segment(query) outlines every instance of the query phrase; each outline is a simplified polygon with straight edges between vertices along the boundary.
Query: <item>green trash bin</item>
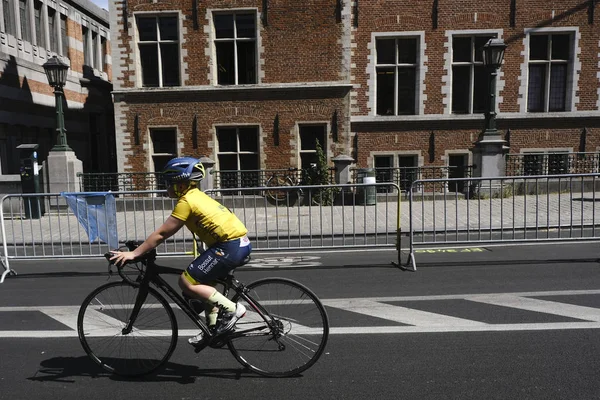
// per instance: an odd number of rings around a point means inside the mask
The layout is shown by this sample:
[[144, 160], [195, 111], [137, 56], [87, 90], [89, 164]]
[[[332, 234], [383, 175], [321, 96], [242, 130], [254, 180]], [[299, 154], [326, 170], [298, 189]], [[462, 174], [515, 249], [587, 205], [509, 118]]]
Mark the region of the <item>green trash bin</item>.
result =
[[[358, 197], [358, 203], [362, 205], [376, 205], [376, 186], [374, 185], [372, 186], [360, 186], [357, 191]], [[357, 172], [357, 183], [367, 183], [374, 184], [376, 183], [375, 172], [375, 168], [366, 168], [364, 169], [359, 169]]]

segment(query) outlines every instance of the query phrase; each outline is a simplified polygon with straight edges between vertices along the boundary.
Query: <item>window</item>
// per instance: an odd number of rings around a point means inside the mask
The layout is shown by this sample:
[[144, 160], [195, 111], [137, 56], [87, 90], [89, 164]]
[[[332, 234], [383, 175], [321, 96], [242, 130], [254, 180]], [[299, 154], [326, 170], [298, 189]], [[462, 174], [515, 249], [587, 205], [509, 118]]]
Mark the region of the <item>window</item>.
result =
[[217, 72], [217, 84], [224, 85], [253, 84], [257, 83], [256, 28], [256, 17], [254, 13], [235, 13], [233, 14], [214, 14], [213, 18], [215, 33], [215, 41]]
[[418, 179], [420, 170], [418, 166], [418, 155], [398, 155], [398, 164], [399, 168], [398, 175], [399, 186], [402, 191], [408, 191], [414, 181]]
[[570, 170], [569, 153], [563, 151], [561, 152], [550, 152], [546, 153], [538, 152], [532, 152], [523, 154], [522, 165], [523, 171], [523, 175], [547, 175], [568, 174]]
[[300, 128], [300, 153], [301, 169], [308, 170], [311, 166], [311, 164], [317, 164], [316, 146], [318, 141], [325, 155], [327, 155], [326, 136], [326, 125], [302, 125]]
[[53, 8], [48, 8], [48, 17], [49, 39], [50, 51], [54, 52], [58, 52], [58, 41], [56, 21], [56, 12]]
[[527, 112], [567, 111], [567, 92], [568, 70], [571, 59], [571, 34], [532, 34], [529, 38], [529, 70], [528, 93]]
[[454, 36], [452, 39], [452, 113], [461, 114], [483, 113], [486, 109], [488, 74], [483, 64], [481, 47], [490, 39], [496, 36], [485, 35], [487, 36]]
[[14, 0], [3, 0], [3, 16], [5, 29], [6, 33], [11, 35], [16, 36], [16, 23], [14, 19]]
[[19, 11], [20, 21], [21, 35], [21, 39], [28, 42], [31, 42], [31, 29], [29, 15], [29, 0], [19, 0]]
[[69, 56], [68, 51], [69, 45], [68, 41], [67, 28], [67, 17], [68, 16], [60, 14], [61, 36], [61, 43], [62, 47], [61, 51], [63, 56], [67, 57]]
[[137, 16], [138, 38], [138, 44], [142, 73], [142, 86], [147, 87], [157, 87], [180, 86], [180, 73], [178, 20], [176, 16], [159, 16], [143, 17]]
[[100, 40], [101, 52], [101, 57], [100, 64], [99, 66], [101, 71], [105, 71], [105, 65], [107, 54], [108, 49], [107, 48], [107, 39], [103, 37], [102, 36]]
[[[394, 182], [393, 178], [394, 172], [393, 163], [394, 155], [375, 155], [374, 158], [374, 162], [376, 182]], [[376, 188], [377, 192], [381, 192], [385, 193], [394, 191], [392, 186], [377, 186]]]
[[42, 47], [46, 48], [44, 27], [42, 21], [43, 21], [42, 14], [42, 9], [43, 5], [40, 1], [35, 1], [34, 6], [34, 20], [36, 36], [36, 45]]
[[222, 188], [245, 187], [255, 187], [259, 186], [259, 127], [219, 127], [217, 130], [218, 156], [220, 175], [220, 185]]
[[154, 171], [158, 172], [162, 171], [169, 160], [177, 156], [177, 135], [176, 128], [150, 128], [150, 137], [152, 144], [152, 160]]
[[417, 61], [417, 38], [400, 38], [376, 39], [376, 67], [377, 115], [412, 115], [416, 113]]
[[98, 68], [98, 36], [97, 32], [92, 32], [91, 37], [92, 46], [91, 53], [91, 60], [92, 64], [91, 64], [94, 68]]
[[82, 33], [83, 49], [84, 61], [84, 65], [90, 65], [89, 44], [89, 30], [86, 26], [82, 26]]

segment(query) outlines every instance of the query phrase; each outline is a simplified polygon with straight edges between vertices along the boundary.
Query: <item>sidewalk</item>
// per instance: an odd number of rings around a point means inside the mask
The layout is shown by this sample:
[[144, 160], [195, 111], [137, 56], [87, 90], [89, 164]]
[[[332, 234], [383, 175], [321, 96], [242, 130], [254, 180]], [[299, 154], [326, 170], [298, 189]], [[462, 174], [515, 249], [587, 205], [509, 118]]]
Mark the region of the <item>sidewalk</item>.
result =
[[[600, 224], [600, 193], [575, 194], [567, 193], [532, 196], [517, 196], [497, 199], [473, 200], [450, 198], [439, 200], [414, 200], [412, 210], [413, 228], [415, 232], [505, 229], [540, 228], [560, 226], [586, 226]], [[232, 211], [246, 224], [251, 238], [263, 238], [323, 236], [343, 235], [352, 236], [383, 234], [395, 235], [398, 227], [398, 202], [379, 202], [375, 205], [338, 206], [250, 207], [232, 207]], [[41, 219], [29, 219], [7, 218], [3, 221], [6, 235], [2, 240], [10, 244], [33, 243], [39, 244], [58, 243], [79, 243], [88, 241], [87, 234], [70, 211], [64, 211], [60, 214], [47, 212]], [[123, 241], [132, 239], [143, 240], [168, 217], [170, 210], [148, 207], [142, 211], [117, 211], [117, 228], [119, 240]], [[401, 202], [400, 227], [403, 233], [409, 233], [411, 220], [409, 202]], [[191, 241], [191, 234], [184, 228], [173, 238], [177, 241]]]

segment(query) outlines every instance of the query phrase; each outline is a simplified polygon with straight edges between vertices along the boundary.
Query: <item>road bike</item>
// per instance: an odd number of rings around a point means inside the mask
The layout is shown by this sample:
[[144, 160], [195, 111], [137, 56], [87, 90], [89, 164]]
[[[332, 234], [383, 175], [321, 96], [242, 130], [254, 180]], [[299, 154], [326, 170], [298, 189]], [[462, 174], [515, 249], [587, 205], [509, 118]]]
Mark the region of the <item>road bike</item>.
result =
[[[307, 205], [327, 205], [332, 201], [333, 197], [331, 188], [303, 188], [302, 185], [315, 185], [318, 173], [316, 165], [312, 165], [307, 169], [290, 168], [282, 171], [275, 171], [266, 181], [265, 186], [275, 188], [266, 191], [265, 195], [272, 204], [292, 206], [302, 197]], [[329, 179], [328, 177], [324, 177], [320, 181]]]
[[[77, 325], [79, 339], [85, 351], [93, 361], [109, 372], [125, 376], [142, 376], [153, 372], [164, 366], [174, 352], [178, 337], [178, 325], [173, 308], [167, 298], [177, 306], [176, 311], [182, 311], [180, 318], [188, 318], [204, 335], [204, 339], [192, 348], [198, 353], [206, 347], [219, 348], [226, 346], [238, 362], [251, 371], [268, 377], [285, 377], [297, 375], [311, 367], [322, 355], [328, 340], [329, 324], [327, 313], [320, 300], [310, 289], [295, 281], [283, 278], [265, 278], [246, 285], [234, 278], [233, 271], [225, 277], [215, 282], [227, 297], [232, 292], [232, 301], [242, 303], [246, 308], [246, 315], [237, 322], [233, 330], [219, 335], [207, 326], [205, 318], [200, 316], [205, 307], [200, 301], [186, 299], [162, 278], [161, 274], [182, 274], [182, 269], [160, 266], [155, 263], [156, 251], [154, 250], [116, 269], [123, 280], [105, 284], [92, 291], [84, 300], [79, 311]], [[126, 243], [128, 249], [133, 250], [139, 244], [131, 241]], [[108, 253], [104, 255], [108, 260], [112, 253]], [[220, 309], [218, 321], [224, 311]], [[108, 271], [112, 273], [112, 263]]]

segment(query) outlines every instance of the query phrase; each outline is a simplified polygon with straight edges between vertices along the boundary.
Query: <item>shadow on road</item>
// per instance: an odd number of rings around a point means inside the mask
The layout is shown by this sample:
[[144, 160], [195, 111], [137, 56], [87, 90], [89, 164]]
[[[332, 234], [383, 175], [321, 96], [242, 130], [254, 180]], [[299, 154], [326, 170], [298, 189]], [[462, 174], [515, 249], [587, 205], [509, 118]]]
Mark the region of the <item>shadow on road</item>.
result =
[[45, 360], [40, 363], [40, 367], [34, 376], [26, 379], [33, 381], [46, 382], [77, 383], [75, 377], [107, 378], [115, 381], [148, 382], [173, 382], [183, 384], [191, 384], [196, 382], [196, 378], [205, 377], [232, 380], [238, 380], [244, 377], [257, 377], [256, 374], [243, 368], [206, 369], [191, 365], [186, 365], [169, 362], [157, 372], [145, 376], [134, 378], [124, 377], [108, 373], [86, 356], [79, 357], [56, 357]]

